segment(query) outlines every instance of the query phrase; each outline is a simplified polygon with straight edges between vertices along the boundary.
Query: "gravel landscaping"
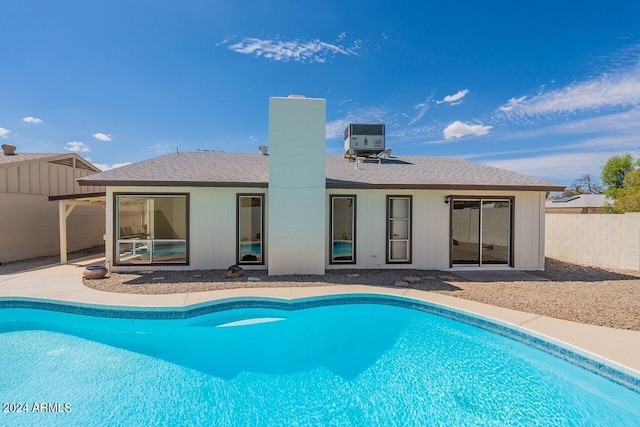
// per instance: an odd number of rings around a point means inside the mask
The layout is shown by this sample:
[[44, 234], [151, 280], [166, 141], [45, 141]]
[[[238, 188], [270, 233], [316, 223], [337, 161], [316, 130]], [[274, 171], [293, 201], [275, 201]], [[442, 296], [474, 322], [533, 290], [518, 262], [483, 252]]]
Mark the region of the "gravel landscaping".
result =
[[[143, 294], [158, 294], [207, 291], [236, 288], [323, 286], [358, 284], [386, 287], [405, 287], [429, 291], [531, 313], [596, 325], [640, 331], [640, 272], [608, 270], [571, 264], [548, 258], [546, 270], [534, 274], [549, 280], [518, 282], [470, 282], [450, 272], [414, 270], [328, 270], [325, 276], [302, 275], [282, 276], [268, 276], [266, 271], [245, 271], [245, 276], [234, 279], [224, 279], [225, 270], [163, 271], [128, 273], [114, 273], [104, 279], [85, 280], [85, 286], [104, 291]], [[413, 283], [399, 283], [407, 276], [419, 277], [420, 281]], [[250, 278], [260, 279], [255, 281], [247, 280]]]

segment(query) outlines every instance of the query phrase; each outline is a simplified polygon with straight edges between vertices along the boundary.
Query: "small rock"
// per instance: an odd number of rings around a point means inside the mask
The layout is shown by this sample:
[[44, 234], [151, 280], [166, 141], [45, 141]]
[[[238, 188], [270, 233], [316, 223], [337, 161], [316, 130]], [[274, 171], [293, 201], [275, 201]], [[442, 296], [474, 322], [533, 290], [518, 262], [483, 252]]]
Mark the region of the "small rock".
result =
[[348, 274], [345, 276], [350, 277], [359, 277], [359, 274]]
[[198, 278], [202, 277], [202, 274], [194, 274], [193, 276], [194, 278]]
[[417, 283], [421, 281], [422, 280], [420, 277], [412, 276], [407, 276], [403, 278], [403, 281], [412, 284]]
[[396, 281], [394, 284], [395, 287], [406, 287], [410, 284], [404, 281]]
[[160, 276], [158, 277], [153, 277], [152, 280], [156, 281], [160, 281], [165, 279], [165, 277]]
[[240, 277], [244, 275], [244, 270], [240, 267], [237, 265], [233, 265], [228, 268], [228, 269], [225, 275], [225, 278], [236, 278]]
[[248, 276], [247, 281], [258, 282], [256, 281], [261, 281], [261, 279], [257, 277], [249, 277]]

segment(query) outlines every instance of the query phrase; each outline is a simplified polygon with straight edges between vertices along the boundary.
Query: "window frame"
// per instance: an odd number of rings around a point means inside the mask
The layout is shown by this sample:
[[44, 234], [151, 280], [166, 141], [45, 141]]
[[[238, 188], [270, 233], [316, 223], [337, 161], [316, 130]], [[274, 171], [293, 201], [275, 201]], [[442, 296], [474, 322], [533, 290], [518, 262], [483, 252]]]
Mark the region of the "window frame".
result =
[[[181, 266], [190, 265], [190, 193], [151, 192], [113, 192], [113, 200], [112, 241], [112, 262], [113, 266], [121, 266], [126, 267], [133, 266], [137, 267], [146, 266]], [[185, 197], [185, 229], [186, 233], [185, 244], [185, 262], [145, 262], [123, 263], [118, 261], [118, 242], [122, 240], [132, 240], [130, 239], [119, 239], [119, 220], [118, 215], [119, 207], [118, 196], [148, 198], [152, 198], [156, 196], [167, 197]], [[140, 242], [144, 241], [152, 243], [155, 241], [159, 241], [184, 240], [182, 239], [141, 239]]]
[[[236, 193], [236, 232], [235, 230], [236, 243], [235, 256], [237, 265], [265, 265], [266, 254], [265, 237], [265, 202], [266, 198], [264, 193]], [[242, 197], [252, 197], [250, 198], [259, 197], [261, 200], [261, 233], [260, 241], [262, 252], [261, 261], [240, 261], [240, 245], [241, 241], [240, 232], [240, 202]]]
[[[357, 264], [357, 243], [356, 245], [357, 237], [357, 195], [353, 194], [332, 194], [328, 196], [330, 200], [329, 209], [329, 265], [350, 265]], [[333, 200], [337, 198], [351, 198], [353, 201], [352, 212], [353, 210], [352, 219], [352, 260], [344, 261], [335, 261], [333, 258], [333, 245], [334, 241], [333, 234], [333, 221], [334, 217], [333, 208]]]
[[[386, 248], [385, 252], [386, 264], [412, 264], [413, 250], [413, 195], [387, 195], [386, 198], [386, 219], [385, 217], [386, 227], [385, 244]], [[391, 239], [390, 233], [391, 231], [391, 224], [392, 218], [390, 217], [391, 211], [391, 199], [408, 199], [409, 204], [408, 225], [408, 259], [404, 260], [390, 260], [391, 250], [391, 242], [398, 239]]]

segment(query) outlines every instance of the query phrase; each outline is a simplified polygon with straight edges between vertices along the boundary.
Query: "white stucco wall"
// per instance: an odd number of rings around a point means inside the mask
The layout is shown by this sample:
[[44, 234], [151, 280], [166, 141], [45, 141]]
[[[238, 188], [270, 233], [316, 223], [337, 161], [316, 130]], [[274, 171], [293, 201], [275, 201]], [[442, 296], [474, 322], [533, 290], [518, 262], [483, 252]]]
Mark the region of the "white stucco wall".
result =
[[[323, 269], [360, 268], [365, 269], [380, 268], [449, 270], [449, 206], [443, 202], [446, 195], [493, 196], [515, 196], [514, 215], [514, 263], [516, 269], [537, 270], [544, 269], [544, 193], [531, 192], [468, 191], [415, 190], [411, 191], [330, 189], [324, 191], [325, 205], [318, 221], [313, 227], [323, 229], [324, 241], [318, 245]], [[144, 194], [163, 192], [190, 193], [190, 266], [114, 267], [114, 271], [127, 271], [174, 269], [225, 269], [236, 262], [236, 193], [251, 194], [265, 194], [265, 225], [270, 223], [270, 206], [272, 199], [270, 192], [265, 189], [253, 188], [145, 187], [109, 187], [107, 197], [107, 258], [112, 259], [112, 231], [110, 223], [113, 217], [113, 192], [133, 192]], [[356, 265], [329, 264], [329, 198], [331, 194], [357, 194]], [[386, 230], [386, 195], [413, 195], [413, 264], [385, 264]], [[273, 228], [267, 226], [265, 232], [266, 265], [242, 266], [246, 269], [266, 269], [273, 258], [270, 253]], [[289, 234], [290, 230], [285, 228], [284, 232]]]
[[[525, 270], [544, 270], [544, 193], [534, 192], [415, 190], [411, 191], [391, 190], [365, 190], [331, 189], [326, 191], [327, 207], [325, 211], [327, 236], [329, 236], [329, 194], [357, 194], [357, 207], [356, 264], [329, 264], [329, 252], [325, 251], [326, 269], [363, 268], [379, 268], [402, 269], [408, 268], [445, 270], [449, 268], [449, 205], [443, 202], [446, 195], [491, 196], [514, 196], [514, 268]], [[413, 195], [413, 257], [411, 264], [386, 264], [386, 195]]]
[[[109, 265], [113, 267], [113, 271], [168, 270], [225, 269], [236, 263], [236, 197], [237, 193], [248, 194], [265, 194], [267, 189], [255, 188], [223, 188], [189, 187], [107, 187], [107, 225], [106, 254]], [[114, 192], [146, 194], [161, 193], [190, 193], [189, 244], [190, 265], [162, 266], [113, 266], [113, 214]], [[243, 265], [243, 269], [265, 269], [267, 266], [259, 265], [255, 266]], [[268, 220], [268, 198], [265, 196], [265, 225]], [[265, 230], [265, 245], [269, 238], [268, 231]]]
[[270, 275], [295, 274], [325, 274], [324, 256], [326, 242], [325, 227], [321, 226], [325, 221], [325, 211], [326, 115], [326, 101], [322, 99], [298, 98], [269, 98], [269, 221], [267, 225], [270, 237], [267, 243], [268, 251], [268, 267]]

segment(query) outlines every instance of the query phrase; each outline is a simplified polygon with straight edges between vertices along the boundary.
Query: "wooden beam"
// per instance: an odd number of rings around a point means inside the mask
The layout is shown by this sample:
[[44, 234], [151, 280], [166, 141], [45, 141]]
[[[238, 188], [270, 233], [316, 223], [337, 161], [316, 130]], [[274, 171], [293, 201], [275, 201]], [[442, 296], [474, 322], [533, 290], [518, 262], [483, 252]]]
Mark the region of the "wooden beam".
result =
[[61, 200], [59, 202], [59, 229], [60, 251], [60, 264], [67, 264], [67, 232], [66, 228], [67, 222], [66, 220], [67, 218], [66, 206], [65, 201]]

